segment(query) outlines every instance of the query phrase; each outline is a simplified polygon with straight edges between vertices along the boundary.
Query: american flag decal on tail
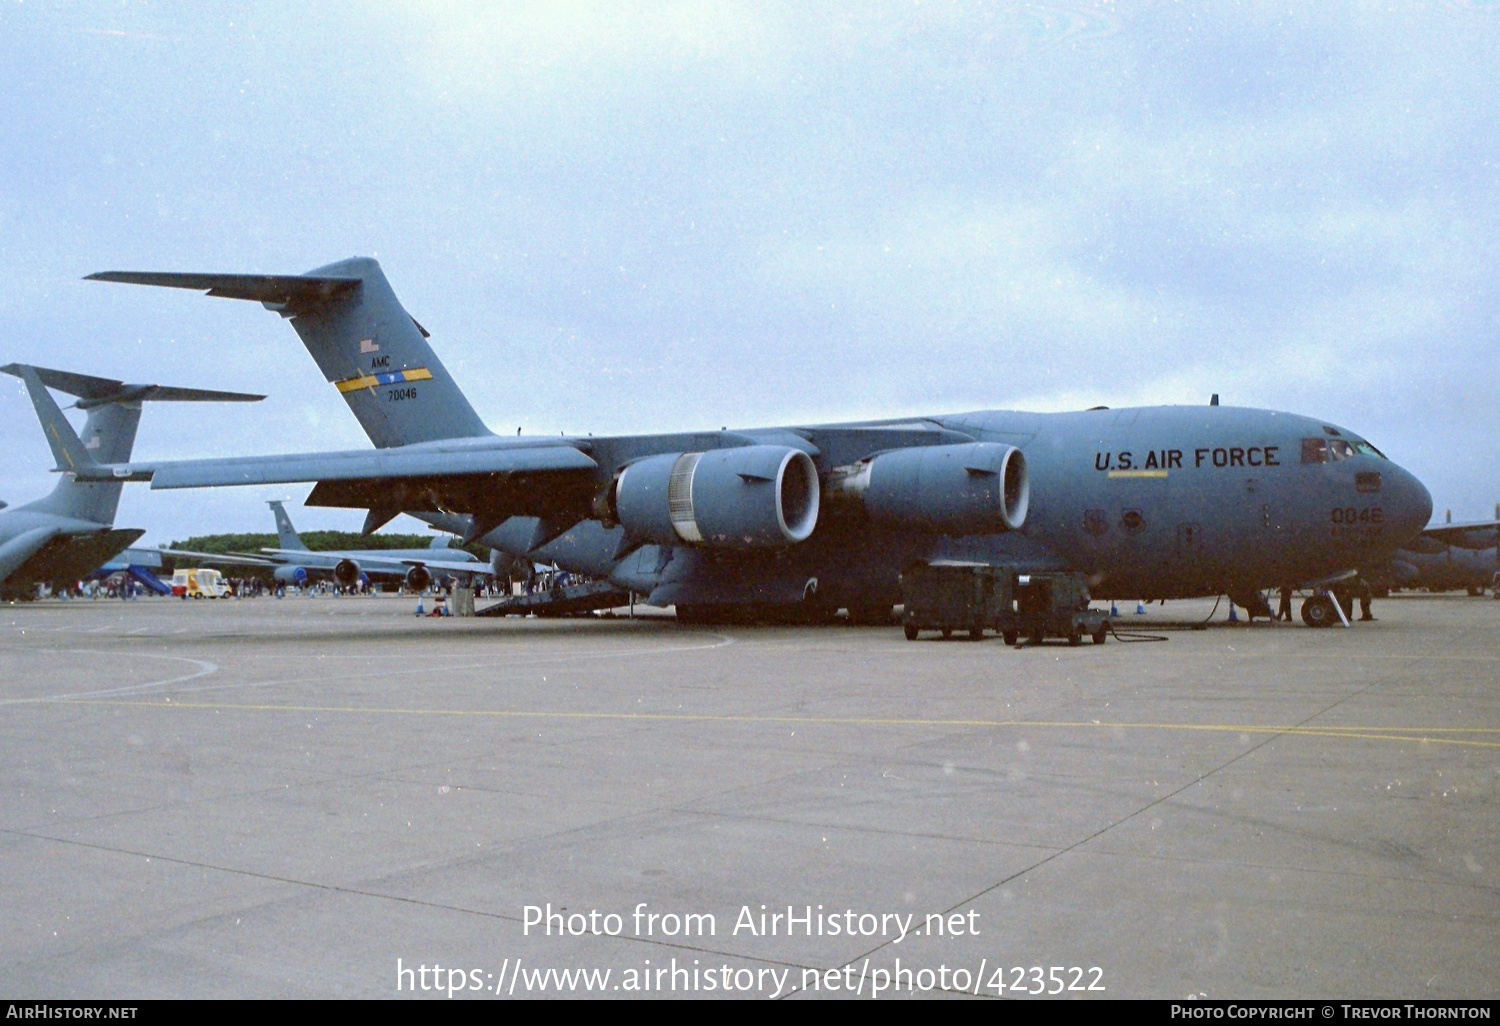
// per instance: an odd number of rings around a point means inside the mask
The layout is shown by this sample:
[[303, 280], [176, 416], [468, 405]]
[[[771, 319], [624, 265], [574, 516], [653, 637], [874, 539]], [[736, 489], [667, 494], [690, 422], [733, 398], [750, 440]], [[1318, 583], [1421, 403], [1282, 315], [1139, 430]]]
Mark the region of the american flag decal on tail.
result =
[[378, 352], [381, 347], [371, 337], [360, 341], [359, 345], [361, 354], [366, 354]]

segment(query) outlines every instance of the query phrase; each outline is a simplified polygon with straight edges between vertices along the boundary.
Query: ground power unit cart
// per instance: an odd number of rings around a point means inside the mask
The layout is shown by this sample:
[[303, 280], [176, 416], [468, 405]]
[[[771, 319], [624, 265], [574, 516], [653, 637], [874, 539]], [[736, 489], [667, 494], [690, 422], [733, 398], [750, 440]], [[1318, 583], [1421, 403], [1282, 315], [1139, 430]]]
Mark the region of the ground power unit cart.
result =
[[1090, 597], [1084, 575], [1070, 572], [1021, 573], [1010, 566], [951, 562], [913, 565], [902, 576], [905, 637], [915, 641], [923, 630], [940, 632], [945, 639], [957, 632], [967, 632], [970, 638], [980, 640], [987, 629], [1000, 633], [1007, 644], [1014, 645], [1023, 637], [1038, 645], [1047, 637], [1060, 637], [1077, 646], [1086, 634], [1097, 644], [1103, 643], [1111, 628], [1107, 613], [1089, 608]]

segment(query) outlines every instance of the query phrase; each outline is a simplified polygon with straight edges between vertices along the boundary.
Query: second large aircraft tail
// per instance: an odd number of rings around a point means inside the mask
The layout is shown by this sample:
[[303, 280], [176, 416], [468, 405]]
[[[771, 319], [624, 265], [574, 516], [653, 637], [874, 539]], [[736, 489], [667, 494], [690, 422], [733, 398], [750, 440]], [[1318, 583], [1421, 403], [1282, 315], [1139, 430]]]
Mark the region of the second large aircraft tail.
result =
[[[231, 392], [179, 388], [149, 384], [130, 384], [117, 380], [21, 364], [0, 366], [0, 372], [20, 377], [26, 386], [60, 471], [77, 471], [90, 464], [127, 463], [131, 456], [144, 401], [259, 401], [265, 396]], [[50, 495], [20, 508], [102, 524], [112, 524], [123, 484], [116, 481], [81, 481], [70, 475], [61, 480]], [[86, 421], [81, 433], [75, 433], [47, 388], [53, 388], [78, 398], [73, 407], [87, 411]]]
[[88, 277], [94, 280], [205, 290], [212, 296], [253, 300], [288, 318], [329, 382], [336, 386], [376, 447], [384, 448], [440, 439], [484, 436], [490, 433], [426, 341], [427, 333], [400, 304], [376, 260], [369, 258], [350, 258], [294, 276], [133, 272], [99, 272]]

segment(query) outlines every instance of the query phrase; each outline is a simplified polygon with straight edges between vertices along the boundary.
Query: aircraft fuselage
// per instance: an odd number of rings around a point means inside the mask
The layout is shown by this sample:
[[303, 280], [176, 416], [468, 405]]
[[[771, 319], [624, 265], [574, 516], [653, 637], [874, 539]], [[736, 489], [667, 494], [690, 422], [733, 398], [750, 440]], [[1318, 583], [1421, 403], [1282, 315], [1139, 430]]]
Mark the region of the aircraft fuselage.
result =
[[[883, 427], [907, 425], [1016, 446], [1025, 454], [1031, 489], [1029, 514], [1020, 530], [962, 537], [883, 527], [826, 507], [812, 536], [802, 543], [768, 551], [718, 551], [706, 546], [646, 546], [615, 560], [623, 531], [588, 520], [531, 555], [653, 595], [653, 602], [686, 604], [787, 603], [811, 599], [851, 606], [899, 601], [899, 572], [915, 560], [964, 559], [1085, 572], [1096, 598], [1179, 598], [1308, 583], [1386, 558], [1427, 523], [1432, 501], [1421, 483], [1348, 430], [1303, 416], [1255, 409], [1205, 406], [1140, 408], [1049, 414], [992, 411], [878, 424]], [[636, 438], [586, 440], [602, 468], [614, 467], [647, 451], [670, 452], [693, 444], [693, 436]], [[825, 480], [835, 466], [869, 453], [822, 451], [820, 441], [862, 424], [828, 428], [751, 430], [735, 434], [785, 444], [794, 431], [809, 437], [820, 475]], [[530, 526], [512, 522], [486, 536], [485, 543], [513, 552], [523, 545]], [[697, 447], [711, 448], [715, 434], [697, 436]]]

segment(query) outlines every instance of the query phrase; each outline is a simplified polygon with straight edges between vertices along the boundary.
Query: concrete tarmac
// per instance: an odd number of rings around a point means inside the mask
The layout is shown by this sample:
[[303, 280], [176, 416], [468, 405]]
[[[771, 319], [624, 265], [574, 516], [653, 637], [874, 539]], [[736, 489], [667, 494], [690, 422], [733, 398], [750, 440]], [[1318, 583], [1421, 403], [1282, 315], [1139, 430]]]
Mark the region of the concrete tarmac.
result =
[[[18, 998], [555, 996], [901, 996], [1082, 997], [1496, 998], [1500, 986], [1500, 602], [1455, 596], [1380, 600], [1376, 622], [1326, 630], [1259, 624], [1161, 632], [1169, 641], [1009, 649], [998, 640], [905, 642], [899, 628], [680, 627], [668, 618], [565, 620], [415, 619], [410, 598], [48, 601], [0, 608], [0, 996]], [[1204, 619], [1212, 603], [1180, 602], [1121, 617], [1131, 627]]]

